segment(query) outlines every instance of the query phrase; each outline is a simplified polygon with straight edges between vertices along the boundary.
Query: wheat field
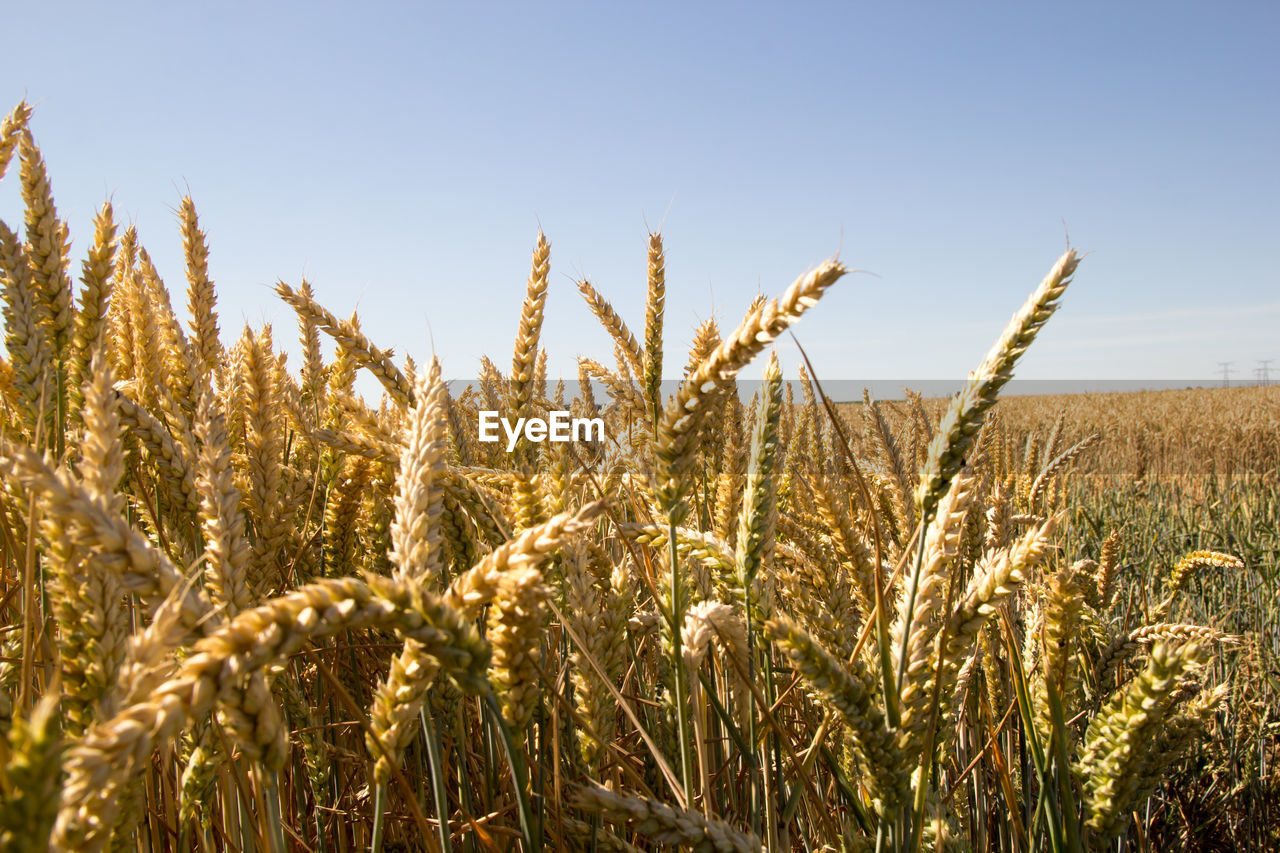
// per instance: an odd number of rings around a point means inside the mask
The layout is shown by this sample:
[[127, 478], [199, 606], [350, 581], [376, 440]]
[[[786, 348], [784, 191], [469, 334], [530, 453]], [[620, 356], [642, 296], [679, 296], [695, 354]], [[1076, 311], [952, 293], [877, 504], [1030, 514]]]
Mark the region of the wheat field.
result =
[[[305, 280], [275, 287], [297, 318], [295, 330], [220, 327], [207, 241], [191, 198], [181, 199], [174, 236], [186, 250], [186, 308], [181, 314], [137, 233], [103, 204], [74, 281], [68, 228], [58, 215], [26, 102], [0, 125], [0, 176], [21, 184], [22, 227], [0, 223], [6, 357], [0, 365], [0, 847], [6, 850], [295, 851], [410, 850], [1046, 850], [1259, 849], [1280, 844], [1275, 800], [1280, 389], [998, 400], [1018, 360], [1066, 296], [1080, 260], [1073, 250], [1058, 257], [954, 399], [833, 404], [806, 370], [785, 380], [770, 346], [847, 273], [835, 258], [807, 271], [774, 299], [757, 298], [733, 327], [702, 323], [684, 365], [664, 365], [664, 237], [648, 234], [648, 292], [639, 335], [592, 282], [577, 287], [615, 344], [611, 359], [580, 358], [576, 383], [549, 383], [541, 330], [550, 274], [550, 242], [538, 233], [509, 369], [486, 359], [480, 380], [458, 391], [439, 362], [397, 357], [320, 303]], [[573, 443], [481, 441], [477, 426], [484, 411], [538, 419], [560, 410], [604, 422], [604, 437]], [[359, 370], [379, 380], [382, 398], [369, 403], [354, 388]], [[296, 334], [301, 355], [291, 365], [278, 341]], [[663, 393], [663, 376], [683, 376], [674, 394]], [[737, 381], [759, 381], [750, 400]]]

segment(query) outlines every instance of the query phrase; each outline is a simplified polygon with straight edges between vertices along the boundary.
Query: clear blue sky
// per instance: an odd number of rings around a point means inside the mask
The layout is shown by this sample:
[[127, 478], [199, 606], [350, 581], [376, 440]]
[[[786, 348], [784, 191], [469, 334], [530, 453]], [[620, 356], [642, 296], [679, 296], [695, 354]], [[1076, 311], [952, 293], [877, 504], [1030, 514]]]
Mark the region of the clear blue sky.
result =
[[[1018, 370], [1021, 378], [1193, 378], [1213, 376], [1216, 361], [1236, 361], [1236, 376], [1252, 375], [1257, 359], [1280, 358], [1280, 291], [1274, 250], [1280, 243], [1280, 7], [1273, 3], [597, 4], [247, 4], [214, 12], [192, 4], [21, 4], [6, 11], [0, 98], [5, 111], [24, 94], [37, 104], [33, 128], [49, 162], [60, 213], [71, 221], [77, 273], [96, 205], [112, 197], [119, 219], [135, 223], [173, 290], [185, 289], [175, 208], [188, 186], [208, 232], [225, 338], [249, 323], [273, 322], [277, 338], [295, 338], [293, 315], [269, 290], [274, 280], [310, 278], [324, 303], [342, 315], [358, 307], [372, 338], [421, 359], [436, 350], [450, 376], [473, 376], [482, 353], [506, 367], [538, 224], [552, 240], [552, 277], [545, 334], [554, 372], [573, 376], [579, 352], [609, 361], [613, 350], [577, 294], [573, 279], [589, 276], [639, 332], [643, 324], [646, 225], [662, 222], [668, 250], [667, 375], [677, 375], [696, 322], [714, 313], [729, 328], [758, 289], [771, 295], [836, 250], [849, 265], [876, 273], [846, 278], [796, 330], [827, 378], [958, 378], [975, 364], [1066, 243], [1089, 253], [1061, 310]], [[20, 224], [14, 174], [0, 186], [0, 217]]]

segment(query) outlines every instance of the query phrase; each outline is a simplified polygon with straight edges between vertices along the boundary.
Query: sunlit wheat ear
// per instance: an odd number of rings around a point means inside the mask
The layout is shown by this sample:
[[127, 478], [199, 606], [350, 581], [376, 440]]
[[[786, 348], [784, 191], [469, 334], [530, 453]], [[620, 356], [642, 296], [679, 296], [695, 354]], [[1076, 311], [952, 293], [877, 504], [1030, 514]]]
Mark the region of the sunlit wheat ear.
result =
[[0, 180], [5, 176], [9, 164], [20, 139], [27, 127], [32, 111], [29, 104], [24, 100], [18, 103], [9, 114], [0, 121]]
[[1055, 310], [1080, 261], [1074, 250], [1068, 250], [1058, 261], [1021, 309], [1013, 318], [979, 367], [971, 373], [964, 387], [952, 401], [929, 447], [927, 461], [915, 496], [922, 519], [930, 518], [951, 480], [963, 465], [974, 437], [981, 427], [985, 414], [995, 402], [999, 392], [1012, 376], [1013, 367]]
[[46, 416], [51, 411], [56, 365], [56, 355], [48, 317], [48, 306], [39, 296], [32, 274], [28, 256], [19, 238], [4, 223], [0, 221], [0, 274], [3, 278], [5, 342], [17, 389], [21, 399], [24, 421], [33, 445], [39, 433], [47, 442], [52, 420]]
[[247, 762], [271, 774], [278, 773], [285, 764], [289, 749], [288, 734], [284, 720], [268, 685], [265, 673], [259, 671], [249, 675], [243, 682], [232, 686], [226, 690], [219, 704], [218, 718], [230, 739]]
[[533, 254], [531, 270], [515, 339], [508, 402], [511, 417], [525, 416], [533, 394], [535, 361], [536, 361], [548, 290], [548, 281], [550, 266], [550, 244], [540, 230]]
[[188, 305], [191, 317], [194, 355], [201, 370], [207, 375], [215, 373], [223, 358], [223, 348], [218, 336], [219, 332], [215, 293], [208, 266], [208, 245], [205, 233], [200, 228], [195, 206], [190, 196], [184, 196], [180, 204], [180, 216], [188, 285]]
[[[325, 368], [321, 347], [319, 326], [315, 316], [308, 312], [298, 312], [299, 338], [302, 351], [302, 363], [299, 382], [306, 414], [311, 415], [322, 403]], [[305, 301], [314, 303], [314, 292], [309, 282], [304, 278], [300, 284], [299, 295]]]
[[245, 451], [248, 464], [248, 480], [247, 503], [253, 518], [257, 535], [249, 565], [250, 589], [266, 590], [276, 588], [286, 556], [284, 552], [287, 530], [282, 504], [283, 492], [283, 452], [285, 437], [270, 327], [265, 327], [259, 334], [246, 336], [239, 372], [246, 395], [246, 414]]
[[197, 411], [195, 431], [201, 445], [197, 466], [197, 479], [200, 498], [200, 518], [205, 544], [204, 581], [213, 603], [231, 617], [250, 607], [254, 599], [248, 580], [249, 544], [245, 534], [244, 518], [240, 508], [241, 495], [235, 484], [232, 466], [232, 455], [223, 414], [214, 401], [212, 392], [206, 389], [201, 397]]
[[1097, 664], [1098, 682], [1104, 690], [1115, 687], [1117, 673], [1139, 651], [1161, 643], [1171, 646], [1195, 643], [1210, 647], [1216, 642], [1231, 643], [1239, 639], [1209, 627], [1194, 624], [1157, 622], [1145, 625], [1119, 635], [1100, 653]]
[[1088, 826], [1105, 838], [1119, 835], [1128, 819], [1128, 813], [1145, 794], [1143, 769], [1158, 742], [1156, 736], [1172, 711], [1170, 697], [1184, 674], [1202, 665], [1207, 654], [1203, 646], [1192, 643], [1178, 646], [1159, 644], [1153, 648], [1147, 667], [1125, 688], [1113, 696], [1090, 722], [1075, 770], [1083, 781]]
[[714, 318], [709, 318], [699, 324], [695, 331], [688, 355], [688, 362], [685, 369], [685, 376], [692, 374], [714, 352], [721, 342], [721, 338], [718, 325]]
[[317, 303], [308, 292], [296, 290], [282, 281], [278, 281], [275, 288], [277, 294], [302, 317], [310, 318], [320, 329], [333, 338], [356, 366], [364, 367], [372, 373], [400, 406], [407, 407], [412, 404], [413, 398], [412, 386], [394, 361], [392, 351], [379, 349], [361, 332], [354, 317], [350, 320], [341, 320]]
[[[117, 576], [76, 542], [66, 518], [54, 515], [44, 518], [44, 527], [51, 546], [48, 556], [49, 594], [59, 622], [58, 643], [61, 658], [67, 733], [78, 737], [96, 716], [118, 675], [125, 653], [130, 619], [122, 600], [122, 590]], [[124, 472], [124, 452], [121, 443], [122, 431], [110, 369], [101, 353], [92, 360], [93, 376], [83, 392], [84, 435], [79, 445], [83, 488], [107, 514], [117, 515], [124, 510], [124, 498], [116, 491]]]
[[[179, 663], [175, 655], [176, 650], [188, 650], [195, 634], [184, 625], [183, 589], [175, 589], [169, 593], [153, 611], [148, 624], [128, 637], [123, 661], [109, 701], [109, 713], [99, 717], [100, 722], [116, 715], [119, 710], [143, 701], [177, 671]], [[199, 627], [208, 634], [222, 624], [218, 614], [210, 613]]]
[[167, 375], [164, 362], [165, 349], [157, 321], [157, 311], [153, 301], [152, 285], [158, 278], [146, 249], [138, 244], [136, 268], [126, 280], [126, 288], [121, 292], [129, 316], [134, 350], [132, 360], [135, 380], [139, 403], [149, 410], [159, 410], [159, 398], [167, 392], [165, 382]]
[[634, 375], [644, 375], [644, 356], [639, 344], [625, 322], [603, 295], [586, 279], [581, 279], [577, 286], [585, 302], [604, 328], [610, 335], [617, 347], [621, 349]]
[[686, 663], [692, 673], [697, 671], [711, 650], [713, 641], [718, 644], [727, 658], [721, 666], [731, 674], [733, 679], [738, 679], [748, 672], [748, 647], [746, 625], [740, 612], [733, 605], [707, 600], [694, 604], [686, 614], [682, 635], [683, 641], [682, 649]]
[[111, 356], [118, 378], [125, 380], [137, 377], [137, 366], [135, 362], [135, 344], [132, 318], [128, 303], [136, 274], [137, 249], [137, 232], [135, 226], [126, 226], [119, 237], [111, 283], [111, 297], [107, 303], [106, 330]]
[[131, 286], [127, 294], [134, 332], [137, 400], [145, 407], [162, 415], [174, 438], [193, 457], [194, 444], [184, 432], [190, 428], [185, 421], [185, 412], [179, 408], [178, 394], [199, 383], [190, 381], [194, 362], [189, 359], [189, 347], [170, 304], [167, 290], [147, 250], [139, 245], [137, 255], [137, 274], [131, 278]]
[[[427, 611], [443, 633], [433, 637], [406, 636], [404, 650], [393, 659], [391, 670], [375, 692], [370, 715], [370, 732], [366, 736], [366, 746], [375, 762], [374, 775], [376, 782], [385, 783], [390, 777], [393, 763], [399, 763], [407, 746], [419, 729], [418, 716], [424, 705], [427, 693], [444, 669], [464, 691], [475, 692], [483, 688], [491, 654], [490, 647], [476, 635], [472, 618], [432, 596], [423, 598]], [[462, 659], [468, 668], [459, 670], [456, 662], [462, 652], [466, 654]], [[410, 589], [421, 589], [409, 581], [402, 581]]]
[[18, 851], [46, 849], [49, 833], [57, 813], [59, 798], [59, 783], [63, 745], [58, 726], [58, 696], [55, 691], [45, 695], [26, 718], [16, 718], [8, 732], [7, 764], [0, 768], [0, 849]]
[[1098, 569], [1095, 578], [1097, 607], [1098, 611], [1104, 611], [1110, 606], [1114, 592], [1115, 581], [1118, 569], [1120, 540], [1118, 531], [1112, 530], [1101, 545]]
[[885, 415], [881, 403], [871, 397], [868, 391], [864, 389], [863, 398], [865, 418], [871, 428], [872, 435], [876, 440], [881, 454], [888, 467], [892, 486], [891, 492], [895, 510], [906, 526], [910, 526], [912, 522], [909, 509], [911, 489], [911, 475], [908, 470], [908, 462], [904, 457]]
[[104, 203], [95, 217], [95, 235], [87, 257], [82, 263], [81, 286], [76, 313], [71, 359], [68, 371], [68, 382], [72, 413], [79, 424], [84, 400], [83, 386], [89, 375], [90, 361], [101, 344], [106, 330], [108, 306], [112, 290], [114, 265], [116, 250], [116, 229], [111, 203]]
[[595, 502], [582, 507], [575, 513], [563, 513], [524, 531], [512, 539], [498, 546], [477, 565], [463, 573], [453, 581], [445, 595], [445, 602], [472, 617], [497, 595], [504, 575], [509, 572], [538, 565], [549, 557], [567, 538], [584, 532], [591, 528], [604, 509], [604, 502]]
[[391, 526], [392, 551], [391, 560], [398, 574], [404, 577], [435, 584], [444, 582], [441, 521], [449, 432], [446, 401], [447, 390], [441, 376], [439, 360], [433, 359], [426, 373], [419, 381], [415, 390], [415, 402], [405, 427], [396, 482], [395, 519]]
[[[732, 577], [736, 571], [737, 565], [733, 549], [715, 535], [687, 527], [677, 527], [676, 532], [678, 553], [681, 557], [699, 562], [717, 576]], [[646, 545], [657, 551], [667, 549], [669, 526], [664, 524], [648, 524], [633, 522], [622, 522], [617, 527], [618, 531], [636, 543]]]
[[21, 134], [19, 142], [22, 194], [25, 206], [25, 224], [33, 282], [38, 301], [46, 307], [49, 333], [60, 365], [65, 360], [73, 330], [72, 284], [69, 274], [69, 239], [66, 225], [58, 219], [45, 162], [30, 133], [27, 129]]
[[[932, 667], [931, 656], [936, 635], [944, 621], [948, 587], [952, 577], [952, 565], [958, 554], [965, 518], [977, 492], [977, 473], [966, 467], [954, 479], [926, 532], [920, 575], [913, 605], [905, 588], [899, 599], [898, 612], [891, 628], [893, 642], [903, 663], [903, 702], [909, 706], [914, 705], [919, 697], [916, 690], [931, 682]], [[912, 751], [921, 744], [912, 742]]]
[[1100, 434], [1095, 433], [1088, 436], [1050, 460], [1033, 482], [1029, 493], [1028, 506], [1034, 511], [1045, 511], [1049, 508], [1043, 505], [1042, 501], [1051, 484], [1087, 450], [1100, 440]]
[[[442, 522], [448, 436], [445, 384], [441, 381], [439, 361], [434, 358], [426, 374], [417, 381], [415, 402], [406, 425], [397, 478], [395, 514], [391, 532], [393, 550], [391, 557], [396, 577], [430, 585], [440, 584], [444, 578]], [[373, 739], [368, 744], [375, 763], [375, 779], [382, 784], [389, 778], [392, 762], [398, 762], [402, 752], [416, 730], [416, 720], [427, 691], [436, 679], [440, 663], [432, 657], [430, 648], [410, 639], [393, 661], [390, 671], [376, 692], [372, 718]]]
[[[931, 700], [935, 692], [940, 697], [939, 711], [944, 716], [950, 712], [949, 704], [960, 668], [970, 655], [978, 634], [988, 623], [1000, 604], [1016, 592], [1031, 571], [1043, 561], [1051, 546], [1051, 538], [1061, 519], [1054, 517], [1031, 529], [1011, 545], [996, 552], [988, 552], [975, 568], [973, 576], [947, 620], [940, 629], [943, 633], [940, 661], [915, 677], [905, 679], [902, 685], [902, 720], [899, 741], [908, 747], [918, 750], [932, 714]], [[914, 760], [928, 757], [907, 753]]]
[[503, 715], [513, 732], [520, 733], [529, 725], [538, 702], [541, 682], [538, 661], [542, 653], [541, 640], [548, 616], [546, 603], [551, 596], [539, 569], [526, 567], [507, 571], [499, 581], [493, 607], [489, 611], [487, 636], [493, 648], [491, 680], [501, 702]]
[[578, 416], [595, 417], [599, 415], [600, 408], [595, 396], [595, 392], [590, 375], [580, 358], [578, 364], [578, 391], [575, 412]]
[[637, 416], [642, 417], [645, 411], [644, 399], [634, 383], [627, 378], [619, 375], [592, 359], [584, 357], [579, 357], [580, 370], [590, 379], [603, 383], [614, 403], [632, 412]]
[[656, 434], [655, 451], [658, 503], [674, 522], [679, 523], [688, 512], [684, 499], [691, 485], [688, 475], [704, 436], [701, 428], [721, 390], [741, 369], [819, 300], [824, 292], [847, 271], [843, 265], [833, 259], [795, 281], [781, 297], [755, 308], [732, 334], [719, 345], [686, 380], [661, 416]]
[[[1211, 730], [1214, 717], [1226, 702], [1231, 690], [1229, 684], [1221, 684], [1211, 689], [1201, 691], [1167, 718], [1159, 730], [1155, 744], [1149, 751], [1140, 769], [1136, 791], [1140, 800], [1167, 780], [1169, 770], [1187, 754], [1189, 750], [1202, 743]], [[1178, 692], [1176, 688], [1170, 699]]]
[[[1050, 690], [1064, 707], [1064, 715], [1068, 715], [1072, 695], [1076, 694], [1080, 675], [1079, 669], [1074, 660], [1074, 650], [1077, 646], [1081, 612], [1084, 608], [1084, 590], [1080, 580], [1069, 568], [1048, 577], [1043, 600], [1044, 616], [1040, 639], [1041, 651], [1038, 683], [1036, 724], [1044, 743], [1048, 744], [1050, 736], [1054, 730]], [[1068, 738], [1067, 748], [1071, 750], [1071, 734], [1068, 729], [1064, 734]]]
[[853, 591], [859, 612], [863, 614], [871, 613], [876, 601], [872, 555], [857, 531], [847, 493], [837, 477], [822, 472], [815, 474], [812, 484], [816, 514], [825, 524], [837, 557], [853, 581]]
[[[576, 515], [565, 513], [525, 532], [491, 552], [481, 563], [456, 578], [443, 599], [446, 606], [457, 610], [466, 621], [474, 619], [482, 607], [501, 595], [509, 576], [532, 571], [569, 537], [588, 529], [603, 509], [603, 504], [593, 504], [582, 508]], [[430, 645], [406, 641], [404, 651], [394, 659], [391, 671], [376, 693], [372, 713], [372, 739], [367, 743], [375, 762], [375, 776], [382, 781], [390, 777], [391, 761], [397, 761], [416, 730], [416, 717], [424, 702], [427, 691], [436, 680], [439, 664]], [[521, 685], [519, 702], [527, 702], [527, 690]]]
[[734, 828], [724, 822], [681, 809], [650, 799], [618, 793], [596, 786], [579, 789], [573, 798], [573, 803], [584, 810], [599, 815], [607, 821], [626, 825], [629, 830], [655, 842], [698, 851], [721, 851], [725, 853], [759, 853], [764, 849], [759, 839], [749, 833]]
[[164, 423], [132, 398], [117, 392], [116, 401], [121, 421], [125, 434], [131, 436], [146, 452], [148, 459], [155, 467], [159, 487], [165, 490], [172, 506], [178, 508], [193, 516], [198, 512], [200, 498], [198, 493], [193, 464], [186, 452], [175, 440]]
[[656, 412], [660, 405], [660, 386], [662, 377], [663, 351], [663, 318], [665, 310], [665, 256], [661, 233], [650, 233], [648, 240], [648, 285], [645, 321], [644, 362], [642, 376], [645, 397], [651, 404]]
[[[588, 725], [578, 728], [579, 747], [584, 764], [594, 772], [606, 761], [617, 730], [617, 702], [605, 681], [616, 684], [630, 664], [627, 640], [627, 624], [631, 609], [624, 569], [611, 565], [609, 556], [602, 547], [574, 543], [566, 560], [565, 603], [564, 615], [568, 624], [584, 642], [582, 647], [575, 645], [571, 653], [572, 673], [575, 700]], [[603, 676], [597, 670], [592, 661], [599, 666]]]

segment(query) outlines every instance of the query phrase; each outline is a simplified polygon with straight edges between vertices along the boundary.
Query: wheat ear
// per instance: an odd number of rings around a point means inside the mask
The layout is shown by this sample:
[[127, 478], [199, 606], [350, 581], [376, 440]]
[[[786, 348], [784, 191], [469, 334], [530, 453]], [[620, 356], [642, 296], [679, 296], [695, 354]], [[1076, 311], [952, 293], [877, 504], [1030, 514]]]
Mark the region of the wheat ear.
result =
[[104, 203], [95, 218], [95, 236], [87, 257], [82, 263], [81, 288], [76, 312], [71, 362], [67, 373], [72, 412], [78, 417], [84, 401], [83, 385], [89, 376], [90, 361], [104, 333], [111, 290], [116, 248], [115, 236], [116, 230], [111, 203]]
[[420, 379], [415, 390], [415, 403], [410, 413], [400, 454], [396, 485], [395, 519], [391, 528], [392, 549], [391, 560], [399, 575], [421, 581], [441, 582], [445, 579], [442, 550], [441, 516], [443, 512], [443, 491], [449, 435], [446, 401], [447, 390], [441, 376], [439, 360], [433, 359], [425, 376]]
[[295, 290], [284, 282], [279, 280], [275, 288], [278, 295], [293, 308], [305, 322], [313, 322], [322, 330], [331, 336], [355, 363], [370, 370], [397, 403], [405, 408], [411, 405], [413, 398], [412, 385], [400, 369], [394, 364], [392, 351], [379, 349], [361, 332], [354, 318], [349, 321], [341, 320], [318, 304], [308, 292]]
[[931, 656], [936, 635], [944, 620], [948, 587], [953, 576], [952, 564], [958, 554], [966, 516], [977, 492], [977, 475], [967, 466], [954, 479], [934, 518], [930, 521], [925, 537], [924, 550], [914, 604], [905, 589], [899, 599], [898, 612], [891, 629], [894, 647], [899, 650], [899, 666], [903, 674], [902, 699], [905, 730], [914, 733], [906, 741], [907, 752], [912, 755], [922, 747], [916, 732], [923, 734], [924, 720], [917, 712], [926, 709], [928, 688], [932, 683]]
[[1161, 621], [1167, 617], [1177, 597], [1188, 581], [1198, 572], [1204, 569], [1211, 568], [1242, 570], [1245, 566], [1241, 559], [1231, 554], [1204, 550], [1199, 550], [1187, 554], [1176, 563], [1166, 583], [1165, 596], [1152, 613], [1153, 621]]
[[662, 377], [663, 349], [663, 318], [665, 307], [665, 256], [661, 234], [655, 232], [648, 235], [648, 287], [646, 304], [643, 376], [644, 395], [656, 417], [660, 407], [660, 389]]
[[1114, 585], [1119, 562], [1119, 551], [1120, 541], [1118, 531], [1112, 530], [1105, 539], [1101, 548], [1099, 564], [1095, 578], [1096, 584], [1096, 608], [1101, 612], [1110, 606], [1114, 591]]
[[184, 196], [180, 204], [180, 216], [188, 285], [188, 305], [192, 320], [193, 348], [197, 364], [207, 376], [215, 373], [223, 357], [223, 349], [219, 336], [215, 291], [208, 269], [208, 247], [206, 235], [200, 228], [195, 206], [190, 196]]
[[[960, 668], [971, 653], [978, 635], [1002, 602], [1018, 590], [1028, 575], [1046, 556], [1059, 519], [1055, 516], [1028, 531], [1011, 546], [986, 555], [975, 569], [973, 577], [942, 628], [941, 657], [917, 677], [905, 680], [902, 686], [902, 725], [899, 742], [912, 747], [920, 747], [931, 718], [930, 698], [935, 692], [939, 697], [939, 717], [945, 720]], [[913, 753], [907, 753], [914, 760], [928, 757]]]
[[533, 396], [535, 367], [548, 290], [548, 279], [550, 267], [550, 244], [540, 230], [532, 259], [532, 265], [515, 340], [508, 403], [512, 417], [525, 416]]
[[254, 598], [248, 583], [249, 545], [245, 535], [244, 518], [240, 508], [241, 494], [235, 486], [230, 445], [223, 413], [217, 408], [212, 391], [206, 389], [199, 401], [195, 431], [201, 445], [197, 466], [197, 482], [200, 499], [200, 517], [205, 543], [204, 581], [213, 602], [232, 617], [251, 606]]
[[0, 180], [4, 177], [20, 138], [26, 129], [33, 109], [24, 99], [17, 104], [10, 113], [0, 120]]
[[809, 689], [841, 714], [852, 735], [860, 761], [871, 781], [871, 787], [883, 814], [889, 814], [897, 804], [906, 802], [909, 778], [903, 753], [887, 727], [885, 718], [874, 698], [878, 680], [859, 658], [846, 665], [838, 660], [802, 627], [787, 616], [777, 615], [765, 625], [766, 632], [801, 675]]
[[[391, 530], [393, 550], [391, 558], [397, 578], [433, 585], [443, 581], [442, 538], [441, 524], [448, 431], [445, 386], [441, 379], [439, 362], [434, 358], [426, 374], [418, 382], [400, 457], [395, 514]], [[408, 638], [403, 649], [396, 655], [386, 678], [375, 691], [368, 746], [375, 763], [374, 781], [383, 785], [390, 778], [392, 762], [398, 764], [406, 746], [417, 730], [416, 722], [427, 692], [436, 679], [441, 664], [432, 657], [430, 648]]]
[[1044, 511], [1048, 508], [1041, 506], [1041, 500], [1046, 490], [1055, 477], [1071, 464], [1090, 447], [1099, 441], [1101, 435], [1095, 432], [1074, 445], [1051, 460], [1034, 480], [1028, 496], [1028, 507], [1034, 510]]
[[50, 337], [60, 364], [64, 359], [70, 343], [73, 329], [72, 283], [69, 274], [69, 243], [66, 225], [58, 219], [45, 162], [29, 131], [24, 129], [19, 142], [22, 194], [25, 205], [25, 221], [32, 275], [38, 300], [46, 306]]
[[610, 821], [628, 824], [633, 831], [656, 842], [694, 851], [698, 853], [760, 853], [764, 849], [759, 839], [749, 832], [738, 830], [719, 820], [681, 809], [647, 798], [617, 793], [601, 787], [593, 786], [579, 789], [574, 799], [575, 804]]
[[136, 275], [137, 243], [137, 232], [135, 226], [126, 226], [119, 239], [111, 285], [111, 298], [107, 304], [106, 324], [113, 364], [119, 377], [130, 378], [137, 376], [134, 331], [128, 299], [133, 288]]
[[1013, 318], [979, 367], [971, 373], [964, 387], [951, 402], [929, 447], [927, 461], [916, 492], [916, 503], [922, 518], [928, 521], [951, 481], [963, 465], [974, 437], [981, 427], [985, 414], [995, 402], [999, 392], [1011, 377], [1013, 367], [1055, 310], [1080, 261], [1073, 249], [1063, 254], [1017, 314]]
[[[122, 591], [117, 577], [73, 542], [65, 517], [53, 516], [44, 519], [52, 547], [49, 552], [54, 611], [58, 615], [64, 698], [69, 733], [78, 737], [91, 722], [115, 682], [125, 654], [130, 619], [122, 604]], [[124, 500], [117, 490], [124, 471], [122, 433], [110, 368], [102, 354], [93, 357], [91, 381], [83, 393], [85, 431], [80, 447], [79, 467], [86, 493], [93, 496], [103, 511], [117, 516], [124, 508]]]
[[499, 579], [493, 606], [489, 611], [487, 636], [493, 648], [491, 679], [501, 704], [503, 716], [517, 737], [528, 727], [539, 700], [540, 671], [538, 661], [542, 648], [541, 640], [548, 614], [547, 602], [551, 594], [543, 580], [542, 572], [531, 565], [505, 571]]
[[1123, 829], [1129, 809], [1137, 803], [1143, 782], [1142, 766], [1147, 762], [1156, 743], [1155, 737], [1171, 710], [1170, 697], [1186, 672], [1201, 665], [1206, 655], [1204, 647], [1194, 643], [1173, 646], [1160, 643], [1153, 648], [1147, 667], [1128, 687], [1114, 695], [1090, 723], [1075, 771], [1082, 777], [1089, 828], [1107, 838], [1117, 835]]
[[747, 628], [741, 614], [733, 605], [707, 600], [692, 605], [685, 617], [682, 649], [686, 663], [691, 673], [696, 672], [708, 654], [714, 639], [735, 663], [724, 667], [731, 672], [748, 673], [748, 651]]
[[612, 338], [616, 346], [621, 349], [633, 373], [637, 375], [644, 375], [644, 356], [637, 341], [623, 319], [617, 313], [613, 307], [589, 281], [583, 279], [578, 282], [578, 289], [592, 312]]
[[778, 429], [781, 406], [782, 376], [775, 352], [766, 364], [761, 391], [761, 404], [757, 413], [752, 435], [750, 455], [742, 495], [742, 504], [737, 531], [735, 560], [739, 573], [738, 582], [747, 607], [748, 618], [754, 620], [761, 618], [760, 602], [754, 589], [759, 572], [772, 561], [777, 520], [776, 499], [776, 467], [778, 455]]
[[703, 437], [701, 428], [721, 390], [741, 369], [819, 300], [825, 291], [847, 271], [841, 263], [831, 260], [796, 280], [780, 298], [759, 305], [749, 312], [737, 329], [714, 350], [683, 383], [673, 400], [663, 411], [656, 431], [655, 454], [658, 503], [674, 523], [680, 523], [687, 512], [683, 502], [692, 482], [688, 475]]
[[589, 529], [603, 511], [605, 505], [601, 500], [584, 506], [575, 513], [562, 513], [534, 527], [525, 530], [512, 539], [498, 546], [477, 565], [463, 573], [453, 581], [445, 595], [445, 601], [469, 616], [475, 616], [481, 607], [493, 600], [505, 573], [537, 566], [568, 538]]
[[0, 272], [3, 276], [5, 341], [22, 405], [24, 418], [33, 443], [41, 434], [46, 442], [52, 421], [45, 416], [51, 409], [54, 372], [56, 368], [56, 355], [48, 318], [48, 306], [38, 295], [27, 254], [19, 238], [0, 220]]
[[257, 335], [247, 334], [238, 373], [247, 396], [247, 417], [245, 446], [248, 468], [247, 504], [254, 520], [257, 535], [249, 566], [251, 585], [265, 590], [274, 587], [284, 560], [283, 548], [288, 532], [281, 505], [283, 481], [283, 455], [284, 439], [270, 327], [266, 327]]

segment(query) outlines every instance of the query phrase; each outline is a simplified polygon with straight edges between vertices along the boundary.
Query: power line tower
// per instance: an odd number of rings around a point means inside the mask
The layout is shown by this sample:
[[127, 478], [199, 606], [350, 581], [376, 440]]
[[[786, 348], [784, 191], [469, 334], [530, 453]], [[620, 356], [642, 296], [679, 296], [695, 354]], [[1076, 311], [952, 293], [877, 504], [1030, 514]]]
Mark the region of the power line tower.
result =
[[1231, 361], [1219, 362], [1218, 365], [1222, 371], [1223, 383], [1223, 387], [1229, 387], [1229, 379], [1232, 365], [1235, 363]]
[[1274, 359], [1266, 359], [1264, 360], [1258, 360], [1258, 371], [1260, 375], [1260, 379], [1261, 383], [1264, 387], [1269, 385], [1269, 365], [1274, 362]]

